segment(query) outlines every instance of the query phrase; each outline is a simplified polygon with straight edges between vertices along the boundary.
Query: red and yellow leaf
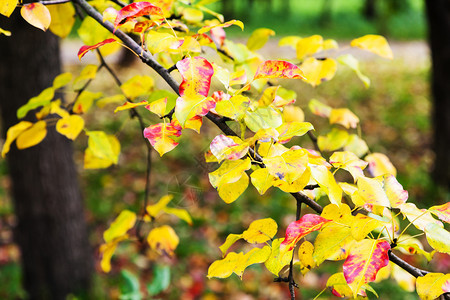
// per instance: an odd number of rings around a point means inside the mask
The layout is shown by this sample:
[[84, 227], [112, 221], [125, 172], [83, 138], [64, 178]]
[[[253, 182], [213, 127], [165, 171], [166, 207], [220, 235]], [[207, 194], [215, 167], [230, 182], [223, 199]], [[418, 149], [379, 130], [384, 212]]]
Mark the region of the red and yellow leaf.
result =
[[175, 116], [182, 126], [186, 129], [186, 124], [188, 120], [193, 118], [197, 116], [205, 116], [210, 110], [215, 108], [217, 102], [211, 97], [206, 97], [198, 94], [196, 95], [188, 95], [180, 97], [176, 100], [175, 112]]
[[433, 206], [428, 210], [435, 215], [441, 220], [447, 223], [450, 223], [450, 202], [447, 202], [447, 203], [437, 206]]
[[384, 182], [383, 188], [393, 208], [397, 208], [401, 205], [407, 201], [409, 194], [408, 196], [408, 191], [404, 190], [402, 186], [397, 180], [394, 175], [388, 174], [387, 174], [383, 176], [384, 180], [383, 184]]
[[248, 142], [243, 142], [240, 138], [233, 136], [217, 135], [212, 141], [210, 145], [210, 149], [213, 154], [218, 160], [220, 162], [225, 159], [230, 160], [236, 160], [241, 158], [247, 154], [249, 147]]
[[173, 138], [181, 136], [181, 127], [175, 120], [170, 123], [161, 123], [150, 126], [144, 129], [143, 133], [145, 138], [147, 138], [151, 144], [160, 155], [161, 156], [170, 151], [174, 149], [178, 144]]
[[88, 52], [92, 50], [94, 50], [106, 44], [112, 43], [117, 41], [113, 38], [110, 38], [103, 41], [91, 46], [87, 45], [82, 46], [79, 50], [78, 53], [78, 58], [81, 60], [82, 57]]
[[132, 3], [122, 8], [118, 13], [116, 18], [114, 22], [114, 27], [116, 30], [119, 25], [124, 23], [129, 20], [142, 16], [149, 15], [154, 15], [159, 16], [163, 18], [164, 16], [163, 11], [158, 7], [149, 2], [135, 2], [137, 3]]
[[386, 174], [391, 174], [395, 177], [397, 175], [397, 171], [389, 159], [385, 154], [379, 153], [371, 153], [365, 157], [365, 160], [369, 163], [368, 170], [371, 175], [375, 177]]
[[355, 244], [350, 250], [350, 253], [343, 265], [343, 272], [346, 280], [353, 292], [354, 297], [356, 297], [362, 286], [367, 283], [375, 280], [377, 272], [383, 267], [387, 266], [389, 262], [388, 253], [390, 249], [390, 244], [386, 241], [378, 240], [365, 239]]
[[148, 103], [147, 101], [143, 100], [143, 101], [136, 103], [126, 101], [123, 105], [117, 107], [114, 111], [114, 113], [118, 112], [119, 111], [130, 110], [128, 109], [134, 108], [140, 106], [147, 105]]
[[213, 25], [205, 26], [199, 29], [198, 32], [200, 34], [205, 33], [213, 29], [220, 28], [224, 28], [228, 27], [232, 25], [236, 25], [240, 27], [243, 31], [244, 27], [244, 25], [241, 21], [237, 20], [232, 20], [227, 22]]
[[278, 78], [299, 79], [305, 79], [304, 75], [302, 71], [299, 67], [291, 63], [286, 61], [272, 60], [267, 60], [261, 64], [258, 68], [256, 72], [253, 80], [264, 78], [268, 79], [271, 78]]
[[285, 240], [281, 243], [281, 247], [286, 247], [285, 251], [289, 251], [293, 249], [298, 241], [303, 237], [312, 232], [319, 230], [326, 224], [331, 221], [320, 216], [313, 214], [306, 214], [297, 221], [290, 223], [286, 229], [286, 233]]
[[51, 21], [51, 15], [49, 11], [46, 6], [38, 2], [32, 3], [23, 5], [20, 11], [23, 18], [30, 24], [44, 31], [45, 31], [49, 28]]
[[179, 92], [181, 96], [188, 95], [201, 95], [207, 98], [209, 91], [211, 82], [211, 78], [214, 73], [213, 66], [205, 58], [199, 57], [189, 57], [177, 62], [176, 66], [180, 73], [183, 78], [183, 80], [179, 88]]

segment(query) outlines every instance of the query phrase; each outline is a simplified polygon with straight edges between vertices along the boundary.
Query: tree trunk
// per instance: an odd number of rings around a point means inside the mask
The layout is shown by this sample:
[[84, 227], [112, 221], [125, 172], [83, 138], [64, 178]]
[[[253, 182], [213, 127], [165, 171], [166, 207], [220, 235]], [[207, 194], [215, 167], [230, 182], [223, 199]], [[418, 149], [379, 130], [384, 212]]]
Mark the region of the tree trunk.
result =
[[[13, 146], [7, 156], [12, 185], [12, 194], [17, 222], [14, 237], [20, 248], [23, 268], [24, 285], [30, 299], [64, 299], [70, 293], [84, 293], [88, 291], [93, 267], [92, 251], [89, 245], [81, 195], [77, 180], [77, 174], [73, 159], [72, 143], [64, 137], [56, 132], [54, 126], [49, 126], [47, 137], [38, 145], [31, 148], [19, 151]], [[43, 89], [52, 85], [53, 78], [61, 72], [58, 38], [49, 32], [45, 33], [24, 22], [16, 9], [10, 20], [0, 15], [0, 28], [12, 31], [12, 37], [0, 36], [0, 107], [2, 115], [2, 127], [3, 135], [10, 126], [17, 123], [16, 110], [32, 97], [38, 95]], [[32, 120], [30, 113], [27, 119]]]
[[432, 67], [432, 81], [433, 111], [434, 140], [433, 145], [433, 149], [435, 153], [435, 160], [433, 172], [433, 178], [439, 184], [450, 189], [450, 88], [450, 0], [425, 0], [428, 23], [429, 33], [429, 42], [431, 51]]
[[375, 0], [366, 0], [364, 5], [363, 14], [364, 15], [366, 19], [371, 20], [371, 21], [375, 19], [376, 15], [376, 9]]

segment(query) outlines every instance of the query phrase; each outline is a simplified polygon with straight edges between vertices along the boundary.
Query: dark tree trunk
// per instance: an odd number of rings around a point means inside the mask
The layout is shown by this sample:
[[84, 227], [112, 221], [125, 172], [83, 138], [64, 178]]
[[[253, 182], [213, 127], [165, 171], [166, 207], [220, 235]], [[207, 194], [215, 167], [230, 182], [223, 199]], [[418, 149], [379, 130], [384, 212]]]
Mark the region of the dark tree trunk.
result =
[[[7, 157], [12, 184], [12, 194], [18, 223], [14, 233], [15, 239], [20, 248], [23, 268], [24, 286], [31, 299], [64, 299], [70, 293], [88, 292], [93, 266], [92, 252], [88, 242], [87, 228], [83, 211], [81, 194], [77, 181], [77, 175], [72, 155], [72, 143], [55, 131], [54, 126], [50, 126], [45, 140], [35, 147], [19, 151], [13, 146]], [[16, 10], [10, 19], [0, 16], [0, 28], [12, 31], [12, 37], [0, 36], [0, 107], [2, 115], [3, 136], [10, 126], [17, 123], [16, 112], [19, 107], [51, 85], [54, 77], [61, 72], [58, 38], [50, 33], [45, 33], [24, 22]]]
[[366, 0], [364, 5], [363, 14], [368, 20], [374, 20], [376, 16], [376, 9], [375, 0]]
[[433, 172], [434, 180], [439, 184], [450, 189], [450, 0], [425, 0], [429, 31], [429, 42], [431, 51], [432, 67], [432, 76], [433, 116], [434, 136], [433, 149], [435, 153], [435, 162]]

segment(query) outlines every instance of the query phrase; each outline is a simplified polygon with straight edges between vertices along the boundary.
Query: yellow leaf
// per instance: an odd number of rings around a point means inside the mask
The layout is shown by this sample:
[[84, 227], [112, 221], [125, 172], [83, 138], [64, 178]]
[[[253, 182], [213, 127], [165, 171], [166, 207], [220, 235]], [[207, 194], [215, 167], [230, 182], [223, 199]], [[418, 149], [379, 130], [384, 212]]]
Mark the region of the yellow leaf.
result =
[[[112, 135], [107, 135], [107, 140], [103, 142], [105, 147], [106, 152], [101, 154], [103, 150], [96, 148], [98, 148], [95, 144], [93, 148], [89, 147], [89, 139], [88, 142], [88, 147], [85, 152], [84, 163], [84, 169], [93, 169], [106, 168], [116, 162], [120, 153], [120, 144], [116, 137]], [[109, 155], [113, 155], [110, 158], [105, 156], [105, 153], [109, 153]], [[107, 149], [110, 148], [111, 152]]]
[[331, 203], [340, 206], [342, 198], [342, 191], [341, 187], [337, 184], [335, 179], [332, 173], [325, 166], [321, 165], [319, 166], [311, 165], [310, 169], [313, 178], [321, 188], [328, 196]]
[[425, 300], [432, 300], [437, 298], [445, 292], [449, 292], [450, 274], [436, 273], [429, 273], [424, 276], [417, 278], [416, 283], [416, 289], [420, 299]]
[[323, 46], [323, 50], [336, 49], [340, 48], [336, 40], [330, 39], [326, 39], [328, 40], [324, 40], [322, 46]]
[[249, 178], [247, 174], [243, 173], [242, 175], [237, 181], [229, 183], [225, 183], [221, 184], [218, 188], [218, 193], [221, 198], [224, 202], [228, 204], [233, 202], [245, 191], [248, 186], [249, 182]]
[[158, 253], [167, 255], [172, 256], [174, 255], [174, 251], [179, 243], [179, 239], [173, 228], [167, 225], [163, 225], [163, 226], [152, 229], [149, 234], [147, 238], [148, 243], [152, 249], [157, 251]]
[[281, 38], [279, 41], [278, 46], [282, 47], [283, 46], [288, 46], [295, 50], [297, 44], [302, 38], [298, 36], [288, 36]]
[[224, 99], [216, 103], [215, 111], [220, 115], [225, 116], [223, 117], [228, 117], [234, 120], [239, 120], [243, 118], [246, 111], [250, 104], [250, 98], [240, 95], [236, 95], [228, 99]]
[[240, 257], [244, 256], [242, 252], [238, 254], [239, 253], [230, 252], [224, 259], [215, 261], [210, 265], [208, 269], [208, 273], [207, 277], [210, 278], [214, 277], [219, 278], [225, 278], [229, 277], [237, 266], [238, 262], [243, 258]]
[[96, 76], [98, 67], [95, 65], [86, 65], [80, 73], [80, 75], [74, 79], [74, 81], [73, 86], [74, 90], [80, 90], [90, 79], [94, 79]]
[[253, 185], [257, 190], [259, 194], [263, 195], [267, 190], [269, 188], [272, 186], [272, 183], [275, 177], [269, 174], [267, 168], [261, 168], [252, 172], [250, 176], [251, 177], [251, 181]]
[[331, 113], [332, 109], [331, 107], [321, 102], [316, 99], [311, 99], [308, 104], [308, 108], [310, 109], [313, 114], [323, 117], [329, 117]]
[[269, 257], [265, 262], [265, 266], [270, 272], [276, 276], [279, 276], [280, 271], [287, 265], [289, 264], [292, 257], [293, 249], [287, 252], [281, 257], [280, 256], [280, 244], [284, 241], [284, 237], [279, 239], [275, 239], [272, 243], [272, 251]]
[[9, 152], [10, 148], [10, 146], [15, 139], [23, 132], [29, 128], [33, 125], [33, 123], [26, 121], [21, 121], [8, 129], [6, 136], [6, 139], [2, 149], [2, 157], [4, 158], [7, 153]]
[[185, 20], [191, 23], [198, 23], [202, 21], [204, 16], [202, 11], [198, 9], [187, 7], [189, 8], [186, 8], [182, 11], [183, 17]]
[[368, 169], [371, 175], [375, 177], [386, 174], [391, 174], [395, 176], [397, 175], [397, 173], [396, 169], [391, 162], [387, 156], [381, 153], [373, 153], [366, 156], [365, 159], [369, 164]]
[[132, 228], [135, 224], [136, 220], [136, 214], [128, 210], [123, 210], [115, 220], [111, 224], [109, 228], [104, 232], [103, 237], [106, 243], [108, 243], [126, 234], [128, 230]]
[[332, 289], [334, 295], [338, 296], [339, 297], [352, 297], [353, 293], [346, 281], [343, 273], [341, 271], [340, 273], [336, 273], [330, 276], [327, 281], [326, 286]]
[[277, 232], [278, 227], [276, 222], [272, 218], [268, 218], [264, 219], [257, 220], [252, 222], [247, 230], [243, 232], [242, 236], [247, 242], [252, 243], [263, 243], [271, 239]]
[[353, 237], [356, 241], [359, 241], [365, 238], [371, 231], [384, 225], [386, 223], [375, 219], [361, 214], [357, 214], [351, 226], [351, 233]]
[[51, 15], [51, 23], [49, 28], [53, 33], [61, 38], [67, 37], [71, 31], [73, 26], [75, 22], [75, 10], [72, 3], [69, 2], [65, 3], [57, 4], [53, 5], [49, 5], [48, 8]]
[[320, 150], [323, 151], [334, 151], [343, 147], [346, 145], [349, 139], [349, 135], [347, 131], [338, 129], [337, 128], [333, 128], [326, 136], [319, 136], [318, 139], [318, 145]]
[[391, 272], [392, 276], [401, 288], [409, 292], [415, 292], [416, 278], [402, 268], [395, 264], [391, 263], [392, 267], [392, 271]]
[[[53, 83], [53, 89], [56, 90], [64, 86], [69, 83], [72, 79], [72, 73], [68, 72], [66, 72], [61, 74], [60, 74], [54, 78]], [[71, 3], [67, 3], [65, 4], [69, 4]]]
[[323, 40], [322, 36], [318, 35], [314, 35], [309, 37], [299, 40], [296, 45], [296, 53], [297, 59], [302, 60], [305, 56], [309, 56], [321, 50], [322, 50]]
[[274, 179], [272, 185], [276, 187], [287, 193], [294, 193], [302, 191], [305, 186], [310, 182], [311, 177], [311, 173], [309, 169], [306, 169], [299, 178], [295, 180], [291, 183], [289, 183], [283, 180], [280, 180], [274, 177], [271, 177]]
[[329, 118], [330, 124], [339, 124], [343, 126], [348, 129], [351, 128], [356, 128], [358, 123], [359, 123], [359, 118], [352, 112], [349, 109], [345, 108], [341, 108], [339, 109], [332, 109]]
[[143, 75], [136, 75], [121, 85], [121, 89], [127, 98], [133, 100], [140, 96], [143, 96], [149, 93], [152, 89], [154, 85], [154, 81], [152, 77]]
[[127, 234], [124, 235], [120, 237], [119, 237], [111, 242], [104, 244], [100, 245], [99, 251], [102, 255], [102, 258], [100, 264], [101, 268], [103, 272], [108, 273], [111, 269], [111, 259], [116, 249], [119, 242], [124, 240], [128, 238]]
[[363, 205], [370, 207], [374, 206], [378, 206], [391, 207], [390, 201], [389, 201], [380, 181], [371, 178], [363, 177], [359, 177], [357, 182], [358, 192], [357, 190], [358, 196], [362, 199], [365, 204]]
[[192, 219], [188, 212], [184, 209], [177, 208], [165, 207], [164, 210], [165, 213], [171, 214], [176, 216], [190, 225], [192, 225], [193, 224]]
[[146, 206], [146, 210], [147, 212], [151, 217], [156, 218], [160, 213], [162, 211], [166, 208], [168, 203], [173, 199], [173, 195], [165, 195], [155, 204]]
[[164, 116], [166, 114], [167, 102], [167, 97], [166, 97], [153, 101], [145, 107], [148, 109], [148, 110], [156, 114], [160, 117]]
[[276, 33], [272, 30], [267, 28], [261, 28], [254, 30], [247, 42], [247, 48], [252, 51], [255, 51], [261, 49], [267, 42], [270, 36], [276, 35], [274, 34]]
[[302, 63], [300, 67], [303, 72], [305, 77], [304, 81], [313, 86], [314, 87], [326, 81], [331, 80], [334, 76], [337, 69], [337, 65], [335, 59], [327, 58], [323, 60], [318, 60], [312, 57], [309, 57]]
[[212, 186], [216, 188], [226, 183], [232, 183], [237, 181], [241, 178], [243, 173], [251, 167], [251, 162], [249, 158], [246, 158], [242, 160], [231, 161], [225, 160], [222, 164], [217, 170], [209, 174], [209, 179]]
[[434, 223], [431, 223], [426, 225], [425, 230], [427, 240], [430, 245], [431, 246], [437, 251], [443, 253], [450, 254], [450, 232], [443, 228], [439, 225]]
[[50, 87], [45, 89], [37, 96], [33, 97], [25, 104], [20, 107], [17, 111], [17, 117], [20, 119], [26, 116], [28, 112], [32, 110], [41, 106], [45, 106], [49, 104], [53, 98], [54, 96], [54, 88]]
[[315, 267], [316, 264], [313, 258], [314, 247], [312, 243], [308, 241], [304, 241], [299, 247], [298, 252], [298, 256], [302, 266], [304, 267], [304, 272], [302, 269], [302, 274], [306, 273], [310, 270]]
[[252, 264], [261, 263], [265, 262], [269, 257], [271, 253], [271, 249], [269, 246], [265, 246], [262, 248], [254, 248], [242, 256], [239, 256], [239, 260], [234, 270], [235, 275], [236, 273], [242, 280], [242, 275], [245, 269]]
[[223, 256], [224, 256], [229, 248], [238, 240], [242, 238], [242, 234], [229, 234], [226, 239], [226, 240], [219, 248], [221, 251]]
[[290, 149], [280, 155], [269, 157], [264, 157], [263, 161], [271, 175], [287, 182], [291, 183], [300, 177], [306, 169], [308, 162], [308, 155], [304, 149]]
[[184, 40], [180, 40], [176, 37], [169, 33], [156, 32], [152, 30], [147, 33], [146, 38], [146, 44], [149, 51], [153, 54], [164, 52], [172, 52], [178, 49], [182, 44]]
[[[113, 37], [113, 34], [110, 32], [95, 20], [90, 17], [85, 17], [77, 31], [78, 34], [84, 45], [94, 45]], [[99, 50], [103, 56], [106, 56], [116, 52], [123, 47], [118, 43], [110, 43], [103, 46]]]
[[352, 152], [359, 157], [363, 157], [368, 151], [369, 150], [367, 145], [365, 141], [360, 138], [357, 134], [350, 134], [343, 149], [346, 151], [348, 151]]
[[117, 107], [114, 111], [114, 113], [119, 112], [117, 111], [122, 111], [134, 108], [140, 106], [147, 105], [148, 103], [147, 101], [143, 100], [142, 101], [138, 103], [128, 102], [128, 101], [123, 104], [123, 105]]
[[363, 170], [367, 165], [368, 163], [364, 161], [359, 159], [354, 153], [346, 151], [339, 152], [334, 152], [329, 160], [332, 165], [336, 168], [341, 168], [348, 171], [351, 174], [355, 182], [359, 177], [363, 176]]
[[1, 28], [0, 29], [0, 34], [4, 34], [6, 36], [11, 36], [11, 32], [7, 30], [5, 30]]
[[5, 0], [0, 2], [0, 14], [5, 15], [3, 16], [9, 17], [12, 13], [16, 7], [18, 3], [18, 0]]
[[29, 128], [25, 130], [17, 137], [16, 144], [18, 149], [23, 149], [31, 147], [36, 145], [40, 143], [45, 137], [47, 133], [46, 125], [47, 127], [47, 125], [45, 121], [38, 121], [38, 122], [34, 124]]
[[41, 3], [35, 2], [37, 3], [26, 4], [22, 7], [20, 11], [23, 18], [30, 24], [44, 31], [46, 31], [50, 25], [51, 21], [51, 16], [49, 11], [47, 7]]
[[56, 125], [56, 130], [61, 134], [67, 137], [68, 139], [75, 140], [84, 127], [84, 119], [81, 117], [77, 115], [69, 115], [69, 116], [59, 119]]
[[304, 120], [304, 113], [302, 109], [300, 107], [291, 105], [290, 106], [286, 106], [283, 108], [283, 112], [282, 115], [285, 123], [294, 122], [303, 122]]
[[379, 35], [365, 35], [365, 36], [355, 39], [351, 41], [351, 47], [357, 47], [361, 49], [369, 51], [378, 55], [389, 59], [393, 59], [393, 54], [391, 49], [388, 43], [384, 37]]
[[102, 131], [89, 131], [85, 133], [89, 136], [88, 145], [89, 149], [90, 148], [94, 155], [100, 158], [112, 160], [111, 161], [116, 164], [118, 161], [118, 156], [112, 145], [108, 135]]

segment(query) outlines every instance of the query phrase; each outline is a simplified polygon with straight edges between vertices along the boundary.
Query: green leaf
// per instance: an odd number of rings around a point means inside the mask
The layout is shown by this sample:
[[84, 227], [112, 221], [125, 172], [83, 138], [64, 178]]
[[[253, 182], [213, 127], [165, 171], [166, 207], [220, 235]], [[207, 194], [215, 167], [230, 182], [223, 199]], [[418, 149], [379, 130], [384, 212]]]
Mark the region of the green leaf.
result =
[[142, 296], [140, 292], [140, 286], [139, 279], [137, 276], [130, 272], [126, 270], [122, 270], [120, 274], [121, 274], [122, 280], [120, 286], [120, 293], [121, 291], [120, 299], [134, 300], [138, 300], [142, 299]]
[[44, 106], [50, 103], [54, 96], [54, 88], [50, 87], [45, 89], [37, 96], [32, 98], [24, 105], [20, 107], [17, 111], [17, 118], [20, 119], [25, 117], [29, 111], [30, 111], [41, 106]]
[[345, 54], [338, 57], [338, 62], [342, 64], [347, 66], [354, 71], [359, 78], [364, 84], [367, 89], [370, 85], [370, 80], [368, 77], [361, 73], [359, 66], [359, 62], [353, 55], [349, 54]]
[[150, 296], [156, 295], [168, 288], [170, 284], [170, 267], [157, 264], [157, 265], [154, 266], [153, 275], [153, 281], [148, 285], [147, 286], [147, 290]]

